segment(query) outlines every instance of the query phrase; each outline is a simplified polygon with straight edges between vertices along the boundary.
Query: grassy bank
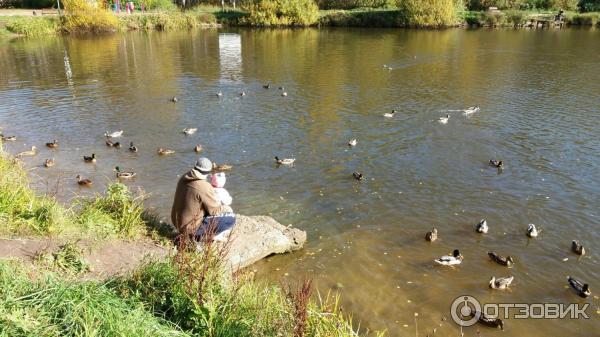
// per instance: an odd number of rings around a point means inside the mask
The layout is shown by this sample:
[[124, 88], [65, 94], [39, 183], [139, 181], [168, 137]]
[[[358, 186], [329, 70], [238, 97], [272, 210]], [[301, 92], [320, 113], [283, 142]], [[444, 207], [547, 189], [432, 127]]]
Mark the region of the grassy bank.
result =
[[84, 281], [79, 278], [90, 269], [75, 238], [101, 239], [111, 237], [139, 238], [146, 233], [151, 224], [144, 215], [141, 197], [134, 197], [123, 184], [112, 183], [105, 194], [88, 199], [80, 199], [71, 207], [64, 207], [50, 196], [38, 195], [30, 188], [27, 172], [20, 162], [3, 152], [0, 145], [0, 236], [58, 236], [72, 240], [53, 253], [38, 254], [31, 265], [15, 261], [0, 261], [0, 336], [211, 336], [358, 336], [349, 320], [342, 315], [336, 297], [311, 297], [310, 281], [298, 286], [274, 286], [254, 281], [251, 274], [238, 273], [234, 275], [221, 266], [224, 249], [207, 245], [200, 253], [180, 251], [174, 258], [147, 264], [128, 275], [95, 281]]

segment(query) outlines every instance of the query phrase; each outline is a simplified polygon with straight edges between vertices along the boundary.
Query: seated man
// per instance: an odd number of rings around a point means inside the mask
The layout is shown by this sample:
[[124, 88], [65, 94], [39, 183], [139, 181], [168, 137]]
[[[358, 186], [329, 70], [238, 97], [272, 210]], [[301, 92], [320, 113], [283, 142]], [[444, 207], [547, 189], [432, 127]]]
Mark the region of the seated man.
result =
[[213, 187], [207, 180], [208, 176], [212, 170], [213, 166], [209, 159], [203, 157], [198, 160], [193, 168], [179, 179], [176, 190], [171, 214], [171, 218], [174, 226], [179, 230], [180, 236], [183, 235], [188, 238], [193, 238], [197, 241], [204, 239], [210, 239], [222, 232], [231, 229], [235, 223], [235, 215], [230, 206], [223, 205], [220, 201]]

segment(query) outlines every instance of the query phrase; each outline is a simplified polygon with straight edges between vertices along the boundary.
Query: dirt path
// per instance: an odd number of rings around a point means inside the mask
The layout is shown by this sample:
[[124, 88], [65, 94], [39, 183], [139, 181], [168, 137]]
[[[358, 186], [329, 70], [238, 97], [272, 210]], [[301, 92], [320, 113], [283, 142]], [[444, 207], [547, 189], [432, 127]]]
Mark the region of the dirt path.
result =
[[[127, 241], [121, 240], [99, 241], [83, 240], [76, 243], [82, 250], [83, 248], [85, 261], [90, 265], [90, 272], [85, 275], [86, 278], [103, 278], [109, 276], [121, 274], [134, 269], [148, 259], [159, 259], [168, 256], [171, 250], [170, 248], [160, 246], [148, 241]], [[40, 254], [47, 253], [51, 253], [57, 250], [59, 246], [65, 243], [64, 241], [42, 238], [38, 239], [0, 239], [0, 259], [18, 259], [29, 263], [33, 263], [34, 258]]]

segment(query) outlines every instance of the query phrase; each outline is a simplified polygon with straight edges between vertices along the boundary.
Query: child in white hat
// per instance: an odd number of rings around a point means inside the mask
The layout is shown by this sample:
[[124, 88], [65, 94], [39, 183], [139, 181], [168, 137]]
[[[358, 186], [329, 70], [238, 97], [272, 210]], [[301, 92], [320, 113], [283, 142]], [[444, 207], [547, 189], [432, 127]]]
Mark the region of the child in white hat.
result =
[[228, 191], [224, 187], [226, 182], [226, 178], [225, 173], [221, 172], [217, 172], [219, 173], [214, 173], [211, 177], [211, 183], [219, 200], [223, 205], [230, 206], [232, 203], [232, 198]]

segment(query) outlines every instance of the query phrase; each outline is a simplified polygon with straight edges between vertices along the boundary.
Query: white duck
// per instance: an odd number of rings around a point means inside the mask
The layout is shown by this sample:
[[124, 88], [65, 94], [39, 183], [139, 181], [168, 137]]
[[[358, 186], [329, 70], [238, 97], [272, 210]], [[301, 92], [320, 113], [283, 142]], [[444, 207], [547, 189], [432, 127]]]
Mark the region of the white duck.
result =
[[16, 157], [31, 156], [35, 156], [37, 153], [37, 149], [34, 145], [33, 147], [32, 145], [31, 150], [21, 152], [16, 155]]
[[197, 132], [198, 129], [196, 128], [184, 128], [182, 132], [187, 135], [191, 135]]
[[107, 130], [104, 135], [108, 138], [117, 138], [122, 136], [124, 132], [123, 130], [119, 130], [121, 131], [117, 131], [109, 133]]
[[350, 139], [348, 142], [348, 145], [353, 147], [354, 146], [358, 145], [357, 144], [357, 140], [356, 138], [352, 138], [354, 139]]
[[463, 115], [470, 115], [475, 113], [479, 111], [480, 109], [480, 107], [478, 106], [472, 106], [474, 107], [470, 107], [464, 110], [463, 111]]
[[487, 234], [489, 229], [486, 219], [482, 219], [476, 226], [476, 231], [483, 234]]
[[438, 120], [439, 123], [443, 124], [447, 124], [450, 117], [450, 115], [448, 114], [444, 117], [440, 117]]
[[452, 254], [452, 255], [443, 256], [438, 259], [434, 260], [437, 264], [449, 266], [461, 264], [463, 259], [463, 257], [460, 253], [458, 249], [455, 249]]
[[388, 118], [393, 118], [394, 116], [397, 112], [396, 110], [391, 110], [393, 111], [389, 113], [385, 113], [384, 112], [383, 117]]

